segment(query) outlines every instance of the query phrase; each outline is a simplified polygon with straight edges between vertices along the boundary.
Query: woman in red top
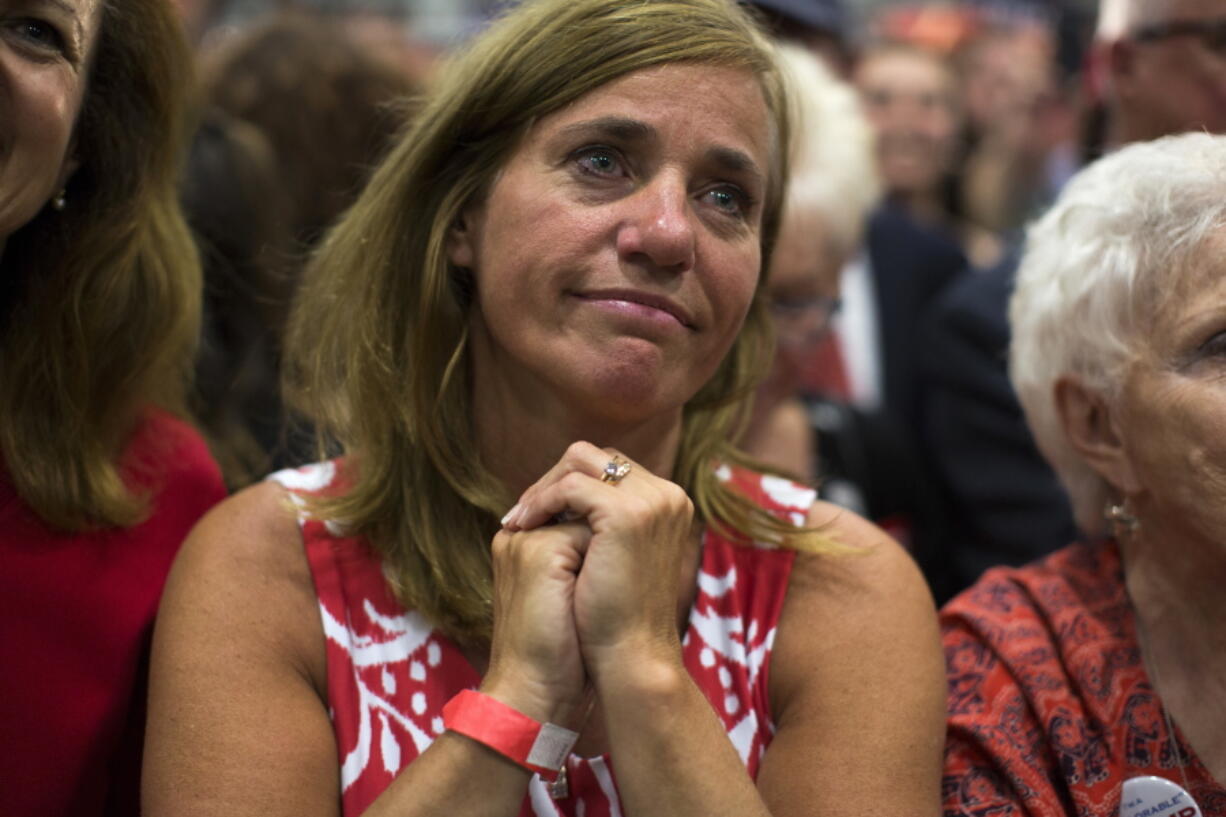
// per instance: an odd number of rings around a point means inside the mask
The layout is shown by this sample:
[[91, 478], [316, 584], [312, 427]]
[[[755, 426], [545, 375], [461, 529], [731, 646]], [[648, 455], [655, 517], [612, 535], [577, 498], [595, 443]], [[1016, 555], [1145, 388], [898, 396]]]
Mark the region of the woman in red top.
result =
[[1226, 815], [1226, 434], [1226, 195], [1226, 138], [1200, 133], [1129, 146], [1083, 171], [1068, 185], [1053, 208], [1031, 229], [1010, 310], [1012, 327], [1011, 374], [1037, 441], [1069, 491], [1086, 540], [1027, 568], [991, 570], [941, 612], [951, 688], [944, 794], [946, 815], [1098, 815], [1194, 815]]
[[781, 478], [751, 473], [730, 442], [745, 398], [770, 356], [761, 271], [772, 245], [785, 178], [788, 126], [780, 79], [769, 46], [736, 5], [722, 0], [540, 0], [519, 5], [441, 73], [440, 85], [310, 266], [292, 320], [288, 369], [315, 422], [341, 443], [344, 458], [292, 472], [235, 496], [201, 522], [178, 559], [158, 618], [146, 760], [146, 815], [630, 815], [634, 817], [935, 814], [944, 694], [932, 603], [912, 562], [879, 530]]
[[200, 277], [190, 236], [179, 214], [175, 181], [190, 63], [173, 10], [162, 0], [32, 2], [0, 0], [0, 552], [0, 643], [4, 650], [0, 695], [0, 796], [6, 816], [136, 814], [147, 658], [152, 618], [171, 559], [192, 523], [224, 494], [219, 475], [198, 435], [173, 415], [181, 410], [198, 327]]

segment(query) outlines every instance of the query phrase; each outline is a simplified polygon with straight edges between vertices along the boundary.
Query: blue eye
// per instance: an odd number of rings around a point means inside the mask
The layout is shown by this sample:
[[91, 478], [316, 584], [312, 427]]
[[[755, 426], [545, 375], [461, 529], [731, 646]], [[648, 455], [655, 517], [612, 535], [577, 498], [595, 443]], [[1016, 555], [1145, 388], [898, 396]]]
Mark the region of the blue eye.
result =
[[617, 156], [614, 151], [603, 148], [591, 148], [583, 151], [578, 155], [577, 160], [580, 168], [585, 172], [600, 176], [611, 176], [620, 174], [621, 167]]
[[749, 202], [745, 194], [733, 188], [722, 187], [709, 190], [706, 195], [718, 210], [726, 214], [738, 216], [744, 216], [749, 207]]

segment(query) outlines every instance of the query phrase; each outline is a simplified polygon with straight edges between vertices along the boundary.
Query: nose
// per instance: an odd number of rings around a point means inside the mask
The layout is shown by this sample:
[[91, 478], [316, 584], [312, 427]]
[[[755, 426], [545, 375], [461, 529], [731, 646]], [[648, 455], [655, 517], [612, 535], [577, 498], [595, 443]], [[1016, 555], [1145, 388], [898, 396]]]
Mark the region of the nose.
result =
[[658, 177], [642, 187], [626, 200], [627, 213], [619, 228], [617, 236], [617, 250], [621, 258], [672, 273], [684, 272], [694, 266], [696, 237], [687, 189], [683, 178], [662, 172]]

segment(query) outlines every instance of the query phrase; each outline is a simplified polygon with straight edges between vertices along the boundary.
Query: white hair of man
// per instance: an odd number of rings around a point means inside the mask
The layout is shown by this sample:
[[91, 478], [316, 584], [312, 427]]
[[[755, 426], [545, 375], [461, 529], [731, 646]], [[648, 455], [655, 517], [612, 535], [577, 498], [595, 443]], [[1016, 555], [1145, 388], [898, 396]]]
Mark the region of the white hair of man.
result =
[[1164, 20], [1169, 17], [1174, 0], [1100, 0], [1095, 39], [1104, 42], [1111, 42], [1121, 39], [1139, 26]]
[[1070, 496], [1078, 524], [1089, 535], [1104, 531], [1102, 512], [1110, 496], [1109, 486], [1073, 449], [1064, 432], [1055, 402], [1055, 383], [1070, 374], [1111, 401], [1118, 395], [1130, 361], [1146, 340], [1146, 327], [1163, 292], [1172, 288], [1172, 277], [1184, 274], [1188, 259], [1214, 231], [1226, 227], [1226, 137], [1193, 132], [1128, 146], [1083, 169], [1067, 185], [1052, 208], [1029, 228], [1009, 311], [1012, 334], [1010, 376], [1040, 450], [1056, 470]]
[[858, 95], [849, 84], [839, 79], [813, 54], [795, 45], [781, 43], [778, 47], [778, 56], [787, 84], [793, 132], [791, 151], [790, 181], [784, 209], [816, 212], [827, 232], [831, 250], [847, 258], [859, 246], [869, 214], [882, 195], [874, 154], [874, 133], [862, 110]]

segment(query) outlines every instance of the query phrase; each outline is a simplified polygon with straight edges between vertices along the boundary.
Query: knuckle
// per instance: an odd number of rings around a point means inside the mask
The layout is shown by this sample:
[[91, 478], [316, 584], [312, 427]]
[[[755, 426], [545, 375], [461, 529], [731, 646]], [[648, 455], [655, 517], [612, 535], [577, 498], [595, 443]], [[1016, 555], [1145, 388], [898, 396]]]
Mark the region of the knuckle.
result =
[[595, 451], [599, 451], [595, 445], [585, 441], [579, 440], [570, 444], [565, 452], [564, 459], [569, 460], [576, 460], [583, 461], [590, 457]]
[[672, 492], [672, 505], [676, 511], [689, 515], [693, 514], [694, 507], [693, 502], [689, 495], [679, 488]]
[[631, 496], [626, 501], [626, 512], [629, 517], [636, 520], [645, 520], [657, 515], [657, 507], [655, 502], [648, 498], [636, 496]]

